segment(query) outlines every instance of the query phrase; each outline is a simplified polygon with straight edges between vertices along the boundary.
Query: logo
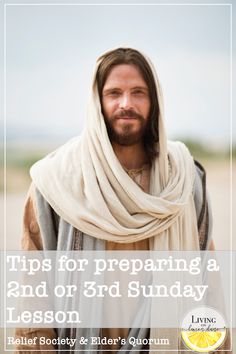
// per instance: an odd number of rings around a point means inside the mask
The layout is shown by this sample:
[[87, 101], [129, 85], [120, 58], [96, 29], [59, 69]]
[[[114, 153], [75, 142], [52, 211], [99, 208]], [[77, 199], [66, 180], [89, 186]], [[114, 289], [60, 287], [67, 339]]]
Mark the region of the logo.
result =
[[227, 332], [224, 318], [222, 316], [217, 310], [206, 306], [202, 306], [188, 312], [184, 318], [182, 322], [181, 331], [181, 336], [184, 343], [187, 348], [200, 353], [208, 353], [213, 351], [217, 349], [222, 345], [226, 338]]

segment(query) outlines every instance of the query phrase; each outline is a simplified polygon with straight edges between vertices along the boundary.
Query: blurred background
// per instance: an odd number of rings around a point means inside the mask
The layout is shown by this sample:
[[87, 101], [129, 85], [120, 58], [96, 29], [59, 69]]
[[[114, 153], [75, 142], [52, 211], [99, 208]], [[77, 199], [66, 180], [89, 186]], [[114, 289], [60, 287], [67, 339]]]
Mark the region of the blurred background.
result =
[[[232, 133], [232, 152], [235, 151], [236, 133], [232, 131], [231, 110], [231, 14], [230, 1], [219, 0], [203, 2], [193, 5], [189, 2], [181, 1], [182, 5], [178, 5], [178, 1], [173, 0], [169, 6], [165, 0], [155, 5], [142, 5], [135, 1], [136, 5], [127, 5], [121, 0], [119, 5], [97, 5], [79, 5], [79, 1], [70, 1], [70, 5], [59, 5], [60, 1], [42, 1], [26, 0], [23, 6], [17, 1], [0, 1], [1, 20], [5, 25], [5, 30], [0, 33], [0, 41], [3, 49], [5, 35], [5, 71], [3, 63], [4, 55], [0, 57], [1, 76], [5, 78], [5, 92], [2, 79], [0, 102], [2, 117], [5, 109], [6, 155], [6, 229], [5, 238], [3, 223], [0, 230], [0, 249], [16, 250], [20, 248], [20, 242], [22, 231], [22, 216], [24, 203], [30, 183], [29, 168], [36, 161], [82, 131], [86, 120], [86, 106], [89, 95], [94, 65], [97, 57], [105, 51], [118, 46], [130, 46], [145, 52], [152, 60], [157, 70], [163, 89], [167, 135], [169, 139], [184, 141], [194, 156], [206, 169], [208, 190], [211, 202], [214, 221], [212, 237], [218, 250], [229, 250], [236, 247], [232, 232], [236, 226], [231, 207], [235, 210], [235, 200], [232, 200], [231, 190], [232, 171], [235, 170], [235, 160], [230, 161], [231, 135]], [[0, 147], [1, 153], [0, 208], [3, 216], [4, 168], [3, 164], [4, 150], [3, 134]], [[235, 178], [232, 185], [235, 191]]]

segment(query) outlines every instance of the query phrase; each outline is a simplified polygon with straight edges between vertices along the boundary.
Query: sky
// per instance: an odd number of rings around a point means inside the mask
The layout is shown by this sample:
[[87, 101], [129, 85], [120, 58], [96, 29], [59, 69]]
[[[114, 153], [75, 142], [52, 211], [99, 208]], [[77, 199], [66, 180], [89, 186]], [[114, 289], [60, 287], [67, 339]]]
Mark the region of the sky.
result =
[[86, 120], [86, 110], [96, 58], [105, 51], [120, 46], [130, 46], [140, 50], [147, 54], [155, 65], [163, 90], [167, 134], [170, 139], [182, 138], [190, 138], [212, 146], [228, 146], [230, 135], [230, 5], [224, 5], [153, 5], [58, 5], [22, 5], [18, 4], [6, 6], [5, 18], [6, 22], [6, 104], [7, 134], [9, 138], [33, 138], [38, 135], [46, 136], [50, 139], [61, 137], [68, 138], [79, 134], [83, 128]]

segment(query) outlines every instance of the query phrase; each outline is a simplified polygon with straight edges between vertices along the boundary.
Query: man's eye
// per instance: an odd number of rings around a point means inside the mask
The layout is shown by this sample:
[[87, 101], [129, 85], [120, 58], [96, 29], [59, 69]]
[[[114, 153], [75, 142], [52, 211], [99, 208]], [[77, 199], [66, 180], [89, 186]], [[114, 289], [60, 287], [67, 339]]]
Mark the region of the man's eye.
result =
[[117, 91], [112, 91], [108, 94], [111, 96], [118, 96], [120, 93]]
[[145, 92], [141, 90], [136, 90], [132, 92], [134, 93], [132, 94], [137, 95], [145, 95]]

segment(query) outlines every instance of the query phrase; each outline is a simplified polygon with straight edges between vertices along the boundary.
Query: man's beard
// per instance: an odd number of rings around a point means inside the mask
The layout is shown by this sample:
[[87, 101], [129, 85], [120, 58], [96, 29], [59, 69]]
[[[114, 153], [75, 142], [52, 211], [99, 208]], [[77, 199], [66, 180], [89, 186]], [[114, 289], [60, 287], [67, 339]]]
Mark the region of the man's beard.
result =
[[[123, 110], [107, 118], [105, 115], [105, 122], [107, 129], [108, 134], [110, 141], [118, 144], [124, 146], [131, 146], [136, 144], [143, 140], [144, 137], [147, 130], [148, 122], [143, 116], [137, 113], [132, 110]], [[133, 129], [132, 123], [129, 124], [128, 122], [124, 125], [121, 132], [116, 131], [115, 124], [118, 118], [127, 117], [135, 119], [140, 122], [139, 129], [135, 131], [132, 131]]]

